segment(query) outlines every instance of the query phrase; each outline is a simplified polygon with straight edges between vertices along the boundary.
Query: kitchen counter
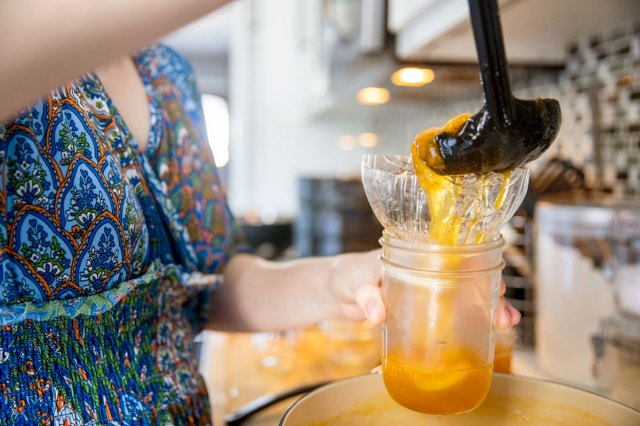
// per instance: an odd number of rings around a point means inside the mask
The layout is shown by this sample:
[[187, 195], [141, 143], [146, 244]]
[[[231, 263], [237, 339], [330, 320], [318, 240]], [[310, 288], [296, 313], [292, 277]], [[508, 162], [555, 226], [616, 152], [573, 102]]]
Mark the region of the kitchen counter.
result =
[[[339, 379], [366, 373], [379, 364], [380, 341], [372, 338], [369, 332], [360, 333], [364, 338], [355, 343], [357, 351], [353, 351], [354, 344], [327, 334], [318, 328], [314, 327], [301, 331], [291, 331], [280, 333], [224, 333], [206, 332], [202, 334], [201, 363], [200, 369], [208, 386], [216, 426], [224, 425], [224, 416], [237, 410], [245, 404], [261, 396], [290, 389], [299, 386]], [[301, 395], [297, 395], [253, 417], [245, 425], [274, 425], [288, 406]]]

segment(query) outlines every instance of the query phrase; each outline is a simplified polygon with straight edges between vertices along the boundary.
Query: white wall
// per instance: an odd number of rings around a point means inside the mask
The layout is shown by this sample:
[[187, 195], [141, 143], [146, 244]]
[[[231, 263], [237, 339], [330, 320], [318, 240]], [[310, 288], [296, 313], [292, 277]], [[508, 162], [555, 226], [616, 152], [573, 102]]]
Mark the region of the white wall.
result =
[[[317, 0], [246, 0], [236, 4], [231, 33], [230, 66], [231, 154], [229, 182], [229, 197], [233, 210], [238, 214], [253, 212], [267, 212], [290, 218], [297, 213], [297, 180], [299, 176], [329, 176], [358, 174], [363, 147], [348, 152], [340, 150], [337, 145], [338, 136], [346, 133], [355, 134], [369, 130], [371, 123], [367, 117], [355, 115], [312, 117], [312, 112], [320, 108], [325, 100], [311, 93], [319, 91], [317, 75], [323, 71], [309, 66], [311, 61], [317, 62], [316, 55], [309, 45], [320, 33], [319, 28], [313, 28], [315, 16], [318, 21]], [[312, 89], [312, 79], [317, 89]]]

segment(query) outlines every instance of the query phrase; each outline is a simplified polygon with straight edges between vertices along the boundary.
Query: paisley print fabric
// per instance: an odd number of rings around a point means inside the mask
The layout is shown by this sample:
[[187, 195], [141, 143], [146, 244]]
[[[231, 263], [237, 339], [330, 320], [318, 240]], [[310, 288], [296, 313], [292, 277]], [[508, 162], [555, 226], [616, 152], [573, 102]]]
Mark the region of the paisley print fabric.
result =
[[72, 318], [58, 315], [46, 321], [29, 320], [4, 327], [0, 330], [0, 340], [12, 343], [2, 349], [11, 359], [11, 365], [0, 367], [3, 378], [10, 377], [9, 387], [1, 383], [0, 398], [2, 424], [30, 425], [37, 424], [66, 424], [77, 425], [128, 424], [132, 425], [151, 424], [207, 424], [210, 416], [206, 403], [206, 391], [201, 378], [194, 369], [195, 361], [191, 352], [192, 329], [180, 311], [186, 294], [179, 284], [175, 267], [163, 270], [158, 269], [128, 283], [133, 289], [117, 304], [98, 316], [78, 315]]
[[[158, 145], [151, 145], [149, 154], [154, 172], [149, 174], [159, 177], [162, 187], [162, 192], [167, 194], [176, 214], [172, 219], [186, 228], [190, 244], [183, 245], [193, 250], [190, 254], [198, 271], [215, 272], [227, 259], [239, 239], [238, 228], [227, 226], [227, 222], [218, 219], [231, 217], [227, 203], [220, 203], [219, 198], [223, 190], [215, 170], [215, 164], [210, 150], [201, 148], [197, 141], [207, 141], [205, 126], [193, 126], [185, 117], [201, 114], [199, 102], [194, 102], [199, 96], [192, 79], [178, 78], [175, 85], [164, 84], [164, 77], [148, 56], [141, 58], [141, 64], [150, 71], [146, 74], [153, 92], [158, 94], [166, 102], [181, 106], [189, 113], [183, 114], [182, 109], [168, 108], [163, 111], [166, 115], [165, 123], [172, 123], [171, 133], [177, 138], [172, 144], [167, 138], [158, 140]], [[192, 74], [184, 67], [189, 65], [175, 56], [171, 56], [170, 63], [176, 75], [187, 76]]]
[[[145, 48], [135, 59], [148, 95], [151, 117], [151, 134], [145, 151], [141, 151], [96, 75], [90, 73], [54, 91], [17, 116], [12, 122], [0, 125], [0, 391], [0, 424], [104, 425], [109, 424], [207, 424], [211, 422], [206, 393], [189, 343], [206, 321], [209, 297], [217, 282], [215, 275], [234, 251], [244, 250], [207, 145], [198, 92], [188, 62], [165, 46]], [[191, 286], [189, 277], [200, 273], [211, 274], [208, 285]]]

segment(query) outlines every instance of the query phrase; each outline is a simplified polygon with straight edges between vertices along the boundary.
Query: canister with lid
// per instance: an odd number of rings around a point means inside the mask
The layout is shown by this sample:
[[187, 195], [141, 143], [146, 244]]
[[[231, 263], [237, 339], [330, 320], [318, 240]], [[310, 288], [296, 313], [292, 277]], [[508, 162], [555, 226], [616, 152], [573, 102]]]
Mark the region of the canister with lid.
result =
[[609, 282], [613, 255], [609, 244], [616, 210], [616, 202], [607, 196], [595, 196], [582, 193], [573, 193], [546, 197], [537, 203], [535, 211], [535, 254], [536, 358], [542, 369], [555, 378], [581, 387], [596, 388], [598, 384], [592, 373], [594, 358], [590, 340], [597, 333], [600, 319], [610, 316], [615, 310], [613, 291]]
[[613, 254], [612, 279], [615, 295], [616, 306], [618, 311], [640, 317], [640, 203], [627, 203], [616, 211], [613, 226], [611, 244]]

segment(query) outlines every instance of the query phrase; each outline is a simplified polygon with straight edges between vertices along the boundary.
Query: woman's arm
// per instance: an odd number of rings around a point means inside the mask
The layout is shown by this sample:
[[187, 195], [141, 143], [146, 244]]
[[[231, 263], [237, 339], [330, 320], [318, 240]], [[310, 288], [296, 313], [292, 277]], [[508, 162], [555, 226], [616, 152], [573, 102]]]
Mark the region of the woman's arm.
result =
[[[332, 257], [309, 258], [286, 262], [270, 262], [250, 255], [242, 254], [234, 256], [225, 268], [223, 287], [213, 293], [208, 328], [223, 331], [269, 331], [308, 326], [325, 319], [340, 317], [353, 320], [367, 319], [375, 325], [385, 320], [386, 312], [379, 287], [381, 270], [379, 262], [380, 250], [370, 252], [343, 254]], [[498, 328], [512, 327], [520, 321], [520, 313], [508, 303], [504, 297], [506, 287], [502, 280], [494, 325]]]
[[309, 258], [285, 262], [269, 262], [253, 256], [242, 254], [234, 256], [225, 269], [223, 287], [214, 293], [209, 328], [228, 331], [248, 331], [277, 330], [311, 325], [327, 318], [340, 317], [359, 320], [367, 318], [376, 325], [384, 320], [385, 312], [379, 288], [380, 277], [379, 250], [363, 253], [352, 253], [331, 257]]
[[0, 5], [0, 122], [4, 121], [34, 100], [79, 75], [125, 54], [131, 53], [175, 29], [228, 3], [230, 0], [41, 0], [1, 0]]

